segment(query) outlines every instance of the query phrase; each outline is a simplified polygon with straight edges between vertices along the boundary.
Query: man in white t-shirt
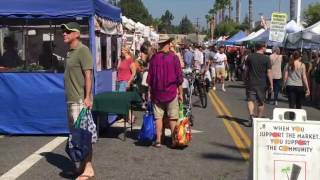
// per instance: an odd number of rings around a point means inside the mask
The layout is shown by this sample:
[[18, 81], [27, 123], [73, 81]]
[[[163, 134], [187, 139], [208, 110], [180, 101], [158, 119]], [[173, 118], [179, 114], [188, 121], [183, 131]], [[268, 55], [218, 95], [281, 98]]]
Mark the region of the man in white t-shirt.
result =
[[[225, 53], [224, 54], [225, 50], [223, 46], [222, 45], [219, 49], [218, 53], [216, 53], [214, 57], [215, 68], [217, 83], [219, 79], [222, 85], [222, 91], [226, 91], [224, 86], [225, 74], [225, 70], [228, 66], [227, 61], [227, 57]], [[216, 88], [214, 85], [213, 90], [216, 90]]]
[[203, 65], [204, 61], [204, 56], [202, 51], [200, 51], [199, 47], [196, 47], [194, 51], [194, 58], [195, 64], [195, 68], [200, 70]]

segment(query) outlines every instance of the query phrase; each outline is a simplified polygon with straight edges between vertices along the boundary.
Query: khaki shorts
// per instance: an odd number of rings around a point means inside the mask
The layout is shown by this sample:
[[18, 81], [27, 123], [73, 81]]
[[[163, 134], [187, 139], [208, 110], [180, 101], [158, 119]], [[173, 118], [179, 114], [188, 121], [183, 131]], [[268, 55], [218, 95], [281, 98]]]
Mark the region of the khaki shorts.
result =
[[216, 68], [216, 77], [220, 79], [225, 77], [225, 68]]
[[69, 128], [73, 127], [73, 126], [77, 119], [82, 109], [83, 107], [84, 109], [84, 104], [82, 103], [67, 103], [67, 108], [68, 122]]
[[154, 104], [154, 113], [155, 119], [164, 119], [162, 118], [166, 117], [169, 119], [173, 119], [171, 120], [178, 119], [179, 117], [179, 104], [177, 96], [175, 99], [168, 103], [166, 103]]

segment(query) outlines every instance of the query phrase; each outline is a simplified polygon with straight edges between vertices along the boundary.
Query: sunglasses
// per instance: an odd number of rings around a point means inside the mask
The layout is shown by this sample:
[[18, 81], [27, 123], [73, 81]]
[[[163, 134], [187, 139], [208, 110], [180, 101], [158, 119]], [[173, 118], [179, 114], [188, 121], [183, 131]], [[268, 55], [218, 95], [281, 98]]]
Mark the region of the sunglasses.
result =
[[69, 34], [75, 31], [65, 30], [63, 30], [63, 33]]

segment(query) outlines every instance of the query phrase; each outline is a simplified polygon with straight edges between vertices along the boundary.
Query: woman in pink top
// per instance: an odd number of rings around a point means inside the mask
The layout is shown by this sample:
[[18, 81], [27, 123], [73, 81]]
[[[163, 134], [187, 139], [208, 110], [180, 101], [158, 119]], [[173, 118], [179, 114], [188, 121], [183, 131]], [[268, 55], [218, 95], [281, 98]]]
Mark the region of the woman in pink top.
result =
[[[126, 92], [128, 88], [132, 85], [133, 80], [136, 74], [136, 67], [128, 48], [129, 47], [123, 47], [121, 51], [121, 59], [122, 60], [118, 61], [117, 72], [117, 91], [120, 92]], [[131, 116], [131, 111], [129, 111], [129, 116], [130, 118], [132, 117], [133, 118], [128, 120], [129, 123], [134, 123], [135, 121], [135, 116]]]
[[136, 73], [136, 67], [130, 53], [128, 48], [127, 47], [123, 47], [122, 50], [121, 59], [122, 60], [118, 61], [117, 72], [117, 91], [122, 92], [124, 92], [131, 86]]

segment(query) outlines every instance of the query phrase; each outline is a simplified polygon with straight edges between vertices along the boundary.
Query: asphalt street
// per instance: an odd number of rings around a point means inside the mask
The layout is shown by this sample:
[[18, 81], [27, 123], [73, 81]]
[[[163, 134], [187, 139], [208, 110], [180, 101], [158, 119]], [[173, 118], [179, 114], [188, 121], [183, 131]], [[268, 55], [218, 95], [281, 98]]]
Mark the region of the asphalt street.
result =
[[[161, 149], [150, 146], [142, 146], [136, 143], [138, 134], [142, 119], [143, 112], [135, 112], [138, 118], [138, 122], [134, 126], [134, 131], [127, 133], [127, 140], [123, 142], [123, 133], [122, 124], [116, 124], [102, 132], [98, 143], [94, 145], [94, 157], [95, 179], [107, 180], [112, 179], [118, 180], [127, 179], [182, 179], [239, 180], [246, 180], [248, 176], [250, 154], [249, 150], [252, 143], [252, 128], [246, 127], [248, 116], [246, 105], [244, 87], [241, 82], [228, 83], [226, 87], [227, 92], [222, 92], [218, 87], [216, 91], [210, 91], [208, 95], [208, 107], [204, 109], [197, 107], [193, 109], [194, 118], [193, 139], [189, 147], [182, 149], [172, 149], [164, 144]], [[72, 168], [72, 164], [64, 151], [65, 145], [65, 137], [45, 136], [0, 136], [0, 180], [5, 179], [9, 179], [10, 175], [15, 174], [11, 176], [21, 180], [66, 179], [72, 179], [74, 178], [66, 175]], [[310, 120], [320, 120], [320, 115], [319, 110], [309, 106], [304, 106]], [[267, 104], [266, 107], [266, 118], [272, 118], [272, 111], [276, 106]], [[287, 101], [282, 96], [278, 107], [287, 107]], [[168, 138], [165, 144], [168, 144]], [[195, 102], [196, 106], [199, 102]]]

